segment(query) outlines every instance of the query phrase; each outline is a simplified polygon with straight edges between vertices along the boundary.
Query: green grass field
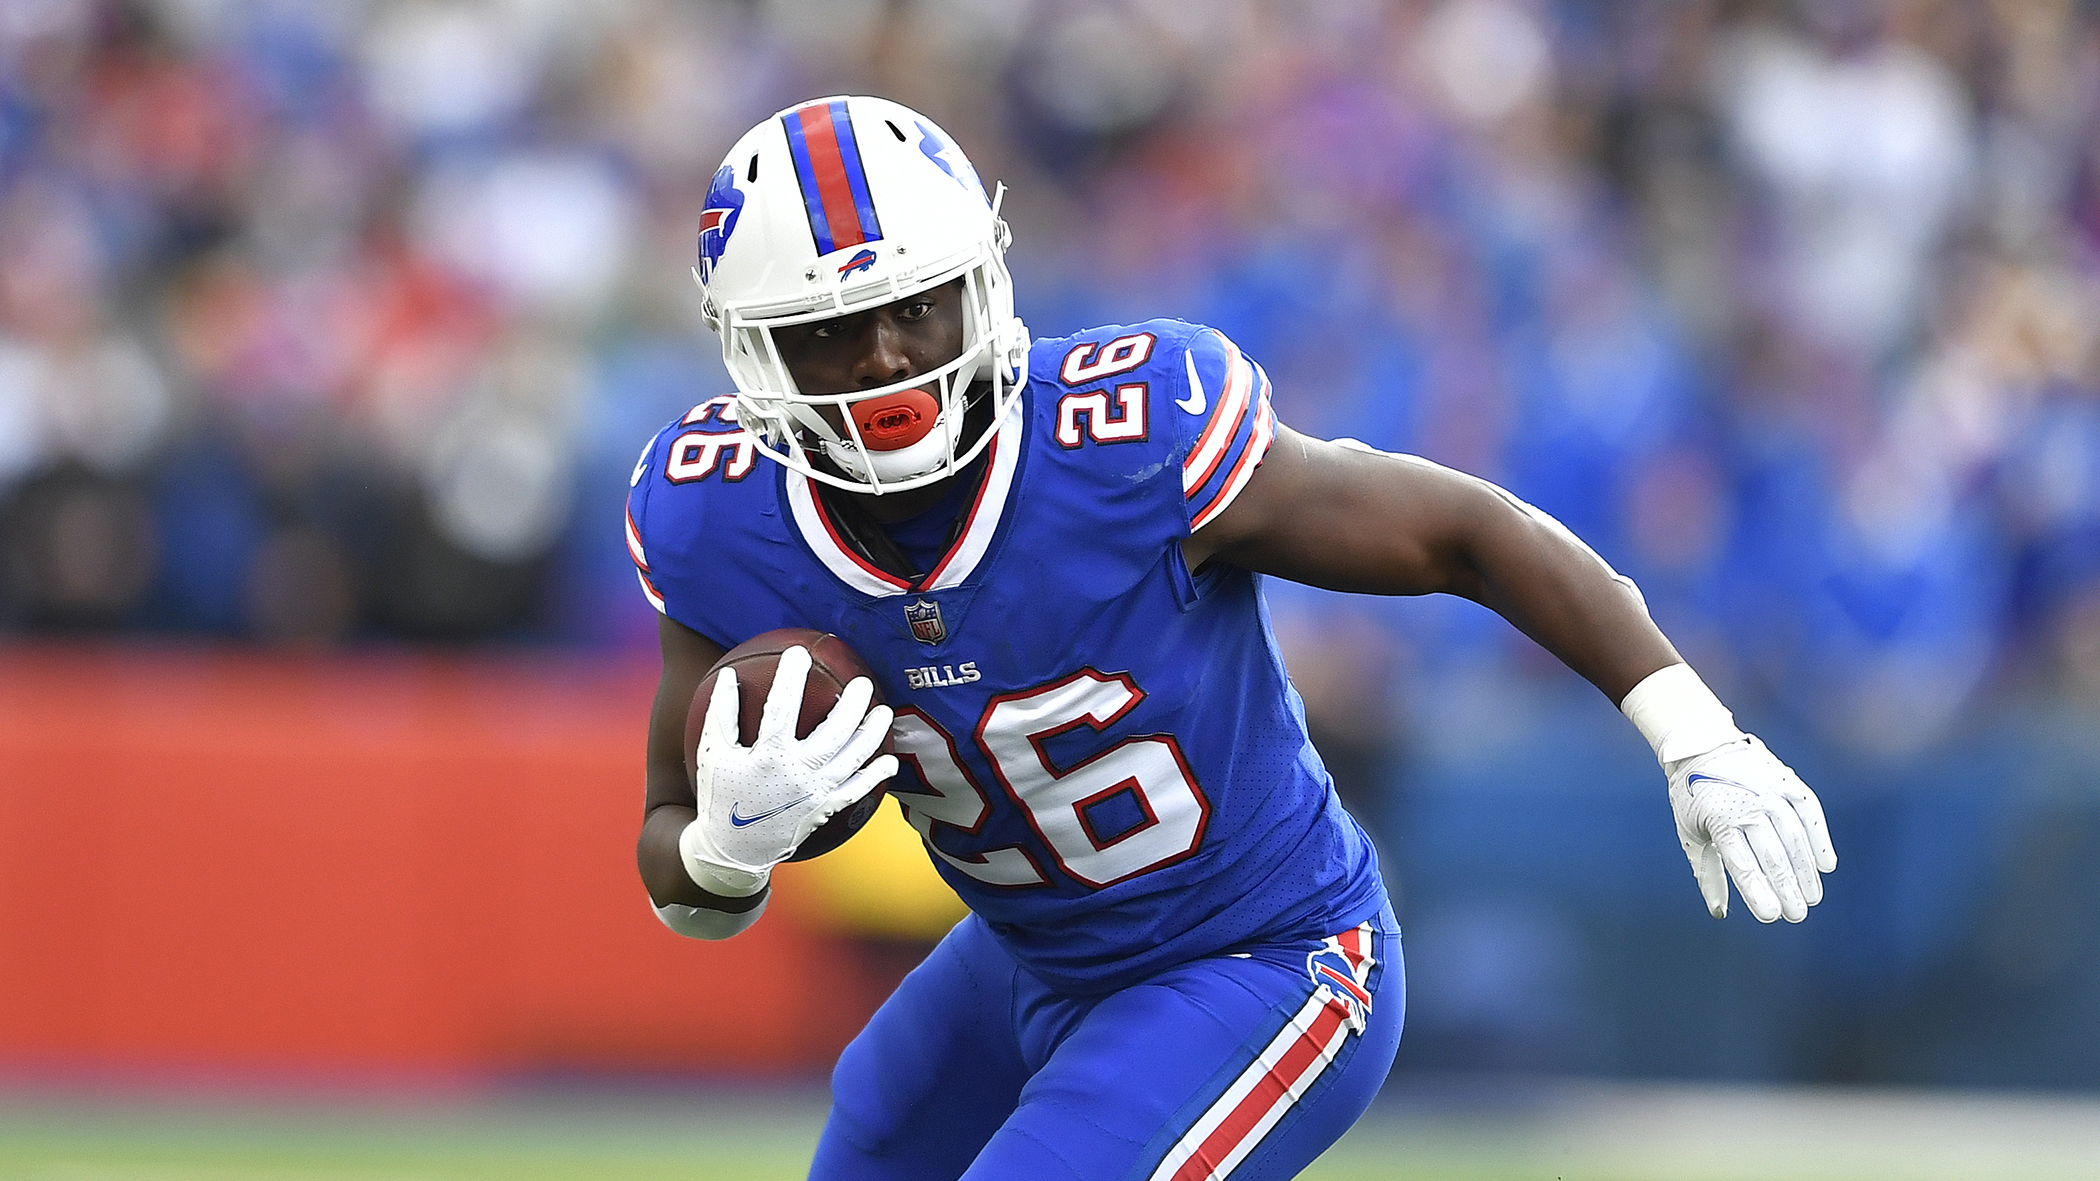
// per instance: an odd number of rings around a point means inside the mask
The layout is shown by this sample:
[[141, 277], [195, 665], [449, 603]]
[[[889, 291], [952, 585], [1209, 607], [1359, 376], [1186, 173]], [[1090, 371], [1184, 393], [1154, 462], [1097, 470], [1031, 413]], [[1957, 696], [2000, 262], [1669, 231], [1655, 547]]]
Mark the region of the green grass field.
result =
[[[728, 1098], [719, 1089], [574, 1092], [470, 1099], [452, 1095], [216, 1099], [103, 1091], [66, 1094], [19, 1086], [0, 1092], [0, 1178], [28, 1181], [466, 1181], [472, 1179], [635, 1181], [787, 1181], [800, 1178], [822, 1114], [821, 1096], [779, 1092], [760, 1100]], [[1930, 1181], [2100, 1178], [2100, 1099], [1805, 1090], [1610, 1086], [1567, 1083], [1452, 1104], [1418, 1088], [1381, 1105], [1304, 1176], [1318, 1181]]]

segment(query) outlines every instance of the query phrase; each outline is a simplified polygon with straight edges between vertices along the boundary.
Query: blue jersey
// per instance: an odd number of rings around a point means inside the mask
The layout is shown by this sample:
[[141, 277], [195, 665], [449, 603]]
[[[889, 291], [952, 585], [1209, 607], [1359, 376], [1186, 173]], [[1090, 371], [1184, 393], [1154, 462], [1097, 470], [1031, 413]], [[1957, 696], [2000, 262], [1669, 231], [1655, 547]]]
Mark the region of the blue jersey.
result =
[[897, 717], [895, 737], [903, 769], [892, 790], [950, 884], [1016, 958], [1052, 986], [1079, 994], [1107, 992], [1187, 960], [1256, 940], [1325, 935], [1373, 917], [1382, 900], [1369, 840], [1338, 804], [1278, 655], [1254, 574], [1219, 562], [1192, 574], [1179, 543], [1230, 504], [1263, 456], [1276, 428], [1264, 374], [1219, 332], [1183, 323], [1156, 321], [1035, 343], [1024, 392], [985, 456], [983, 478], [950, 543], [926, 575], [911, 580], [873, 565], [852, 548], [808, 479], [757, 456], [725, 397], [703, 403], [657, 436], [639, 464], [629, 502], [629, 543], [646, 593], [657, 609], [726, 648], [770, 628], [805, 625], [838, 634], [866, 660]]

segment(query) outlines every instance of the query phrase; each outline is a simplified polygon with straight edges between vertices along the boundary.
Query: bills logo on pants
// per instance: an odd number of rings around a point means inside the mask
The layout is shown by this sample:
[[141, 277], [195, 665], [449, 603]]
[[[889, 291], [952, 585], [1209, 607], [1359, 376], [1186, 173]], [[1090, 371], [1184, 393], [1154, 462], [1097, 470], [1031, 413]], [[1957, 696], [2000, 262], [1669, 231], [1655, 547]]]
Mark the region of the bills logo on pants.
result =
[[1369, 922], [1325, 940], [1323, 946], [1307, 955], [1307, 971], [1313, 983], [1311, 994], [1277, 1034], [1169, 1150], [1149, 1181], [1217, 1181], [1228, 1176], [1336, 1061], [1350, 1037], [1365, 1030], [1371, 1008], [1371, 974], [1376, 965], [1374, 927]]

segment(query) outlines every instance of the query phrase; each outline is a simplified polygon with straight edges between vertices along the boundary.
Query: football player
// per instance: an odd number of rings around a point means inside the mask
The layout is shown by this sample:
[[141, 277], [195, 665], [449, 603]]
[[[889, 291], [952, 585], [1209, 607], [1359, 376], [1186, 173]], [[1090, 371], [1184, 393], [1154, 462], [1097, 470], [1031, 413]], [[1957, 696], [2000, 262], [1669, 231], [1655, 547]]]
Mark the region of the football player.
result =
[[[1360, 1115], [1390, 1069], [1404, 1001], [1399, 932], [1366, 835], [1336, 801], [1267, 626], [1257, 574], [1378, 595], [1457, 593], [1492, 607], [1611, 697], [1653, 746], [1706, 907], [1724, 916], [1730, 880], [1758, 920], [1802, 920], [1836, 861], [1816, 797], [1732, 717], [1652, 623], [1637, 589], [1555, 521], [1494, 485], [1421, 459], [1303, 436], [1276, 420], [1262, 367], [1216, 330], [1166, 319], [1034, 341], [1014, 313], [999, 206], [955, 143], [921, 114], [877, 97], [831, 97], [784, 110], [739, 139], [714, 178], [701, 214], [697, 278], [738, 392], [703, 402], [652, 440], [634, 474], [627, 533], [644, 592], [661, 614], [662, 679], [651, 720], [640, 872], [663, 922], [689, 937], [728, 938], [759, 918], [772, 869], [825, 820], [883, 778], [970, 913], [899, 987], [840, 1058], [814, 1178], [1288, 1178], [1312, 1161]], [[858, 681], [807, 739], [793, 734], [809, 658], [793, 648], [782, 659], [755, 744], [738, 743], [735, 678], [719, 677], [688, 779], [683, 724], [705, 670], [738, 641], [785, 625], [836, 632], [875, 669], [887, 706]]]

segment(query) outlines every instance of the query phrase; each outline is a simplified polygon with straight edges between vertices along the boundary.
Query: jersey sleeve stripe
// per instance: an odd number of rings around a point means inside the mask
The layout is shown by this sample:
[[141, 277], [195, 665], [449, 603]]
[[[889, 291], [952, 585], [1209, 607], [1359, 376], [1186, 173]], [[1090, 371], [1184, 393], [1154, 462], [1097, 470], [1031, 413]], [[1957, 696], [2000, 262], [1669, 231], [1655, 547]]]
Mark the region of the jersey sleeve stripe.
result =
[[625, 536], [631, 559], [640, 570], [647, 571], [649, 566], [634, 518], [631, 506], [625, 514]]
[[1234, 501], [1261, 462], [1274, 439], [1275, 419], [1268, 393], [1267, 378], [1262, 374], [1258, 409], [1252, 435], [1227, 478], [1222, 489], [1191, 518], [1191, 533], [1200, 529]]
[[653, 584], [645, 571], [637, 568], [636, 574], [645, 597], [658, 612], [667, 614], [667, 608], [663, 596]]
[[1227, 378], [1213, 414], [1184, 463], [1183, 475], [1185, 498], [1192, 498], [1209, 481], [1228, 452], [1243, 423], [1253, 382], [1253, 366], [1230, 340], [1221, 336], [1228, 353]]
[[624, 530], [629, 554], [636, 568], [636, 574], [643, 593], [652, 606], [661, 613], [668, 613], [664, 598], [650, 578], [650, 569], [630, 504], [624, 515]]

